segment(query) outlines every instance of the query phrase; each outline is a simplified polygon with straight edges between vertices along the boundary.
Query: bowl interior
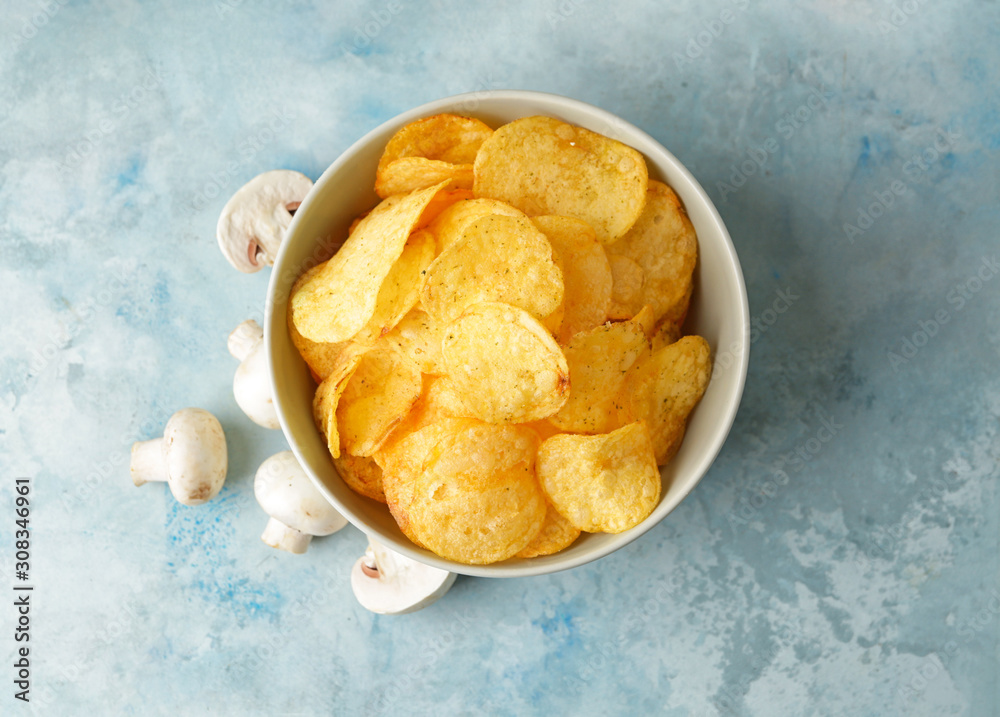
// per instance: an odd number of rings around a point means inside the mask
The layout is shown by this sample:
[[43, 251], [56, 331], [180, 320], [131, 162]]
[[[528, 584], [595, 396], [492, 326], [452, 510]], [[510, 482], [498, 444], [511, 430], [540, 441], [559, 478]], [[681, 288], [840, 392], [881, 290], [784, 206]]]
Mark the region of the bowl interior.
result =
[[[268, 290], [265, 330], [271, 382], [280, 423], [292, 450], [322, 492], [355, 526], [395, 550], [427, 564], [464, 574], [494, 577], [517, 577], [548, 573], [574, 567], [606, 555], [636, 539], [671, 512], [703, 476], [721, 448], [735, 416], [742, 393], [748, 360], [749, 314], [743, 278], [732, 242], [713, 204], [699, 184], [675, 158], [647, 134], [611, 114], [581, 102], [554, 95], [517, 91], [495, 91], [455, 96], [423, 105], [390, 120], [358, 141], [328, 168], [299, 208], [275, 262]], [[716, 359], [713, 375], [704, 397], [691, 416], [684, 443], [672, 462], [661, 470], [664, 487], [659, 505], [642, 524], [621, 534], [584, 534], [571, 546], [558, 554], [528, 560], [514, 559], [491, 565], [469, 566], [446, 560], [413, 545], [399, 530], [385, 506], [353, 493], [337, 475], [323, 437], [312, 420], [312, 401], [316, 386], [290, 339], [286, 323], [287, 298], [292, 284], [302, 271], [330, 257], [346, 236], [350, 221], [379, 201], [373, 190], [376, 164], [386, 143], [400, 127], [414, 119], [442, 112], [452, 112], [477, 117], [494, 127], [524, 116], [548, 115], [615, 138], [637, 149], [645, 156], [651, 177], [667, 182], [682, 199], [700, 240], [692, 306], [684, 331], [706, 337]]]

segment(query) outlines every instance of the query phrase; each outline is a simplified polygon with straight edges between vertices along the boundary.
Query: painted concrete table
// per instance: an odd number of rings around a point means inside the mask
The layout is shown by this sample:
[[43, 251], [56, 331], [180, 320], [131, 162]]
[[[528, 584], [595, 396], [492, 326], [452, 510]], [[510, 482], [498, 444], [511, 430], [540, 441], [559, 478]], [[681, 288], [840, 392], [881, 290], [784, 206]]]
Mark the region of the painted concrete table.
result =
[[[43, 0], [7, 3], [0, 24], [0, 302], [4, 313], [0, 365], [0, 524], [3, 714], [341, 714], [996, 715], [1000, 594], [997, 488], [1000, 324], [1000, 164], [1000, 8], [990, 3], [851, 2], [507, 2], [484, 6], [455, 2], [175, 2]], [[251, 495], [252, 472], [284, 439], [248, 422], [233, 401], [226, 334], [262, 304], [269, 272], [238, 276], [214, 247], [214, 223], [227, 196], [259, 171], [287, 166], [315, 177], [355, 138], [401, 110], [447, 94], [496, 88], [538, 89], [569, 95], [614, 111], [648, 131], [687, 164], [717, 202], [742, 257], [754, 318], [752, 358], [744, 403], [722, 455], [694, 493], [652, 533], [610, 557], [569, 572], [527, 580], [460, 579], [444, 601], [411, 617], [378, 618], [356, 605], [346, 576], [366, 541], [353, 527], [317, 542], [304, 557], [276, 553], [257, 538], [266, 521]], [[212, 410], [227, 428], [231, 478], [217, 500], [197, 510], [178, 506], [162, 486], [131, 487], [127, 467], [130, 443], [157, 435], [172, 411], [192, 404]], [[16, 478], [30, 478], [30, 568], [27, 582], [16, 577]], [[30, 704], [15, 700], [19, 648], [29, 646]], [[15, 587], [31, 584], [27, 629], [19, 632]]]

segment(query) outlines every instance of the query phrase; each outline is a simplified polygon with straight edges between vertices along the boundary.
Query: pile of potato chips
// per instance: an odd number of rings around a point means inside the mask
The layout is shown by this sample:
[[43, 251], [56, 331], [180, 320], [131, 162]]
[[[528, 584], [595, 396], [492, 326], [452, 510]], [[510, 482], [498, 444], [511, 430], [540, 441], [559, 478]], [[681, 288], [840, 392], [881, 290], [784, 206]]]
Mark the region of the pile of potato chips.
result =
[[667, 463], [680, 447], [688, 416], [707, 387], [711, 369], [708, 343], [699, 336], [681, 337], [697, 255], [697, 235], [671, 187], [649, 179], [643, 155], [620, 142], [548, 117], [525, 117], [494, 130], [479, 120], [444, 113], [413, 122], [392, 136], [379, 163], [375, 188], [383, 201], [355, 222], [336, 256], [304, 273], [293, 286], [288, 313], [292, 339], [318, 382], [313, 413], [342, 479], [359, 494], [386, 504], [406, 537], [443, 557], [471, 565], [548, 555], [570, 546], [582, 531], [618, 533], [638, 525], [654, 510], [662, 492], [658, 466]]

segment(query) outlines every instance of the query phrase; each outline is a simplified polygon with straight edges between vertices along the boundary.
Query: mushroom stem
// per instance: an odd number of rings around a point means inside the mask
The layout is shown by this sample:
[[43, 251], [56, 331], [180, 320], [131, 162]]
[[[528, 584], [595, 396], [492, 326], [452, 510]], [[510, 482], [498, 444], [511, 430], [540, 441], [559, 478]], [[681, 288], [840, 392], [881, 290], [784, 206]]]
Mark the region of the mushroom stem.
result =
[[313, 536], [294, 529], [274, 518], [270, 518], [261, 537], [262, 541], [272, 547], [296, 554], [301, 554], [305, 553]]
[[163, 438], [134, 443], [131, 450], [130, 473], [135, 486], [140, 486], [148, 482], [166, 482], [168, 478], [167, 468], [163, 453]]
[[263, 330], [255, 320], [251, 319], [243, 322], [234, 329], [228, 337], [227, 346], [230, 353], [239, 361], [244, 361], [263, 340]]

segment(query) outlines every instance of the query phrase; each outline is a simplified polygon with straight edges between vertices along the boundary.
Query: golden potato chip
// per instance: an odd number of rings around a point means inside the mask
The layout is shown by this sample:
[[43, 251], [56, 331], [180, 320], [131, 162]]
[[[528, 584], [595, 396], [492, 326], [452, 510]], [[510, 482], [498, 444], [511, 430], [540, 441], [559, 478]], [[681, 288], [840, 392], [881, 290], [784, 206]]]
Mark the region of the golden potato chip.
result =
[[316, 342], [334, 343], [348, 340], [364, 327], [375, 311], [379, 292], [385, 278], [400, 255], [417, 221], [440, 187], [432, 187], [407, 195], [397, 195], [383, 201], [365, 217], [325, 267], [302, 285], [290, 300], [293, 322], [303, 337]]
[[455, 390], [466, 407], [479, 419], [493, 423], [521, 423], [544, 418], [554, 413], [565, 403], [570, 392], [570, 378], [566, 359], [552, 337], [538, 321], [525, 311], [503, 303], [485, 302], [473, 305], [460, 317], [448, 326], [442, 345], [442, 354], [448, 377], [454, 382]]
[[547, 419], [518, 424], [528, 428], [532, 428], [538, 435], [541, 442], [552, 436], [563, 432], [559, 428], [554, 425]]
[[645, 276], [642, 267], [630, 258], [621, 255], [607, 254], [613, 279], [612, 296], [608, 310], [608, 318], [614, 320], [629, 319], [639, 312], [643, 306], [643, 288]]
[[465, 228], [462, 239], [442, 252], [429, 267], [421, 296], [422, 306], [436, 322], [448, 323], [456, 318], [469, 306], [484, 301], [498, 301], [522, 308], [538, 318], [545, 317], [557, 308], [563, 297], [563, 285], [561, 273], [553, 260], [552, 248], [545, 236], [527, 219], [497, 215], [489, 215], [473, 222]]
[[422, 373], [438, 375], [445, 372], [440, 360], [440, 348], [445, 326], [435, 323], [426, 312], [418, 308], [414, 308], [382, 339], [416, 362]]
[[657, 465], [664, 465], [675, 455], [681, 444], [689, 414], [700, 400], [708, 384], [711, 373], [710, 349], [704, 338], [697, 336], [686, 336], [637, 363], [628, 373], [618, 399], [618, 419], [621, 424], [642, 420], [648, 427], [655, 451]]
[[490, 199], [471, 199], [456, 202], [440, 213], [427, 228], [435, 235], [439, 253], [458, 241], [461, 237], [466, 227], [474, 221], [493, 214], [525, 218], [525, 214], [505, 203]]
[[336, 409], [336, 422], [345, 450], [355, 456], [369, 456], [377, 451], [395, 426], [404, 419], [420, 395], [423, 382], [419, 369], [413, 361], [387, 347], [379, 346], [365, 353], [343, 391]]
[[538, 116], [520, 119], [502, 126], [483, 142], [475, 161], [474, 191], [477, 196], [503, 200], [531, 216], [560, 215], [581, 219], [594, 228], [599, 242], [611, 243], [628, 231], [638, 218], [646, 200], [648, 178], [645, 160], [639, 152], [615, 140], [551, 118]]
[[532, 222], [546, 235], [560, 261], [564, 286], [563, 308], [564, 313], [557, 335], [560, 344], [566, 344], [577, 333], [591, 329], [603, 323], [607, 315], [612, 293], [612, 273], [605, 250], [597, 240], [594, 231], [586, 222], [568, 217], [550, 216], [533, 217]]
[[559, 411], [547, 419], [560, 430], [578, 433], [604, 433], [617, 427], [616, 399], [628, 370], [648, 348], [648, 341], [639, 324], [628, 321], [604, 325], [576, 335], [564, 350], [572, 386], [569, 397]]
[[493, 133], [493, 129], [478, 119], [451, 114], [438, 114], [409, 123], [396, 132], [387, 144], [379, 163], [379, 168], [383, 168], [391, 162], [404, 157], [420, 157], [456, 164], [470, 164], [474, 162], [482, 142]]
[[425, 272], [435, 257], [435, 241], [433, 236], [428, 230], [421, 230], [412, 234], [405, 245], [402, 253], [390, 269], [379, 291], [374, 313], [365, 326], [353, 337], [353, 341], [363, 345], [373, 345], [376, 341], [389, 333], [410, 311], [418, 301]]
[[642, 303], [651, 305], [657, 322], [669, 321], [680, 327], [686, 315], [693, 286], [693, 274], [697, 260], [698, 247], [696, 234], [679, 198], [670, 187], [660, 182], [650, 181], [644, 209], [634, 226], [620, 239], [607, 247], [609, 254], [627, 256], [643, 268], [645, 279], [642, 289]]
[[390, 511], [401, 531], [412, 541], [421, 547], [425, 547], [411, 527], [410, 516], [415, 479], [423, 472], [426, 461], [432, 450], [445, 436], [459, 432], [480, 422], [468, 419], [442, 419], [407, 433], [390, 446], [388, 442], [373, 456], [383, 471], [383, 490]]
[[387, 503], [382, 486], [382, 470], [371, 457], [358, 457], [344, 453], [333, 461], [337, 472], [348, 486], [357, 493], [361, 495], [382, 503]]
[[572, 544], [582, 532], [562, 516], [547, 502], [545, 519], [542, 528], [529, 545], [515, 555], [520, 558], [532, 558], [557, 553]]
[[667, 346], [675, 342], [681, 338], [680, 329], [673, 323], [668, 321], [663, 323], [655, 330], [654, 334], [651, 338], [651, 348], [654, 353]]
[[471, 164], [455, 164], [418, 157], [405, 157], [391, 161], [385, 168], [378, 171], [375, 187], [376, 194], [380, 197], [385, 198], [399, 194], [405, 194], [418, 190], [443, 184], [450, 189], [471, 189], [473, 182], [473, 169]]
[[591, 436], [562, 434], [544, 441], [538, 451], [537, 474], [543, 492], [557, 511], [575, 527], [590, 532], [619, 533], [636, 526], [649, 516], [660, 500], [661, 481], [648, 431], [642, 422], [636, 422], [609, 433]]
[[346, 387], [360, 363], [362, 353], [352, 345], [348, 345], [338, 358], [329, 375], [320, 383], [314, 396], [313, 407], [313, 417], [318, 428], [327, 439], [328, 449], [334, 459], [341, 455], [341, 439], [336, 415], [339, 403]]
[[474, 200], [474, 195], [470, 189], [441, 189], [434, 197], [424, 210], [414, 229], [422, 229], [427, 228], [438, 219], [441, 214], [454, 205]]
[[656, 332], [655, 323], [652, 307], [645, 305], [640, 311], [633, 316], [630, 320], [641, 327], [645, 336], [651, 341]]
[[[289, 303], [287, 312], [287, 324], [292, 342], [307, 365], [318, 384], [332, 372], [343, 349], [347, 346], [347, 342], [329, 343], [323, 343], [311, 341], [302, 336], [296, 328], [292, 319], [291, 303]], [[326, 261], [306, 271], [298, 278], [291, 288], [290, 296], [294, 295], [304, 283], [324, 268]]]
[[413, 480], [408, 515], [409, 526], [423, 545], [440, 556], [470, 564], [488, 564], [509, 558], [525, 548], [543, 527], [546, 511], [546, 503], [535, 476], [535, 462], [538, 440], [533, 431], [516, 426], [504, 426], [477, 422], [463, 430], [444, 436], [433, 448], [425, 459], [423, 471]]

